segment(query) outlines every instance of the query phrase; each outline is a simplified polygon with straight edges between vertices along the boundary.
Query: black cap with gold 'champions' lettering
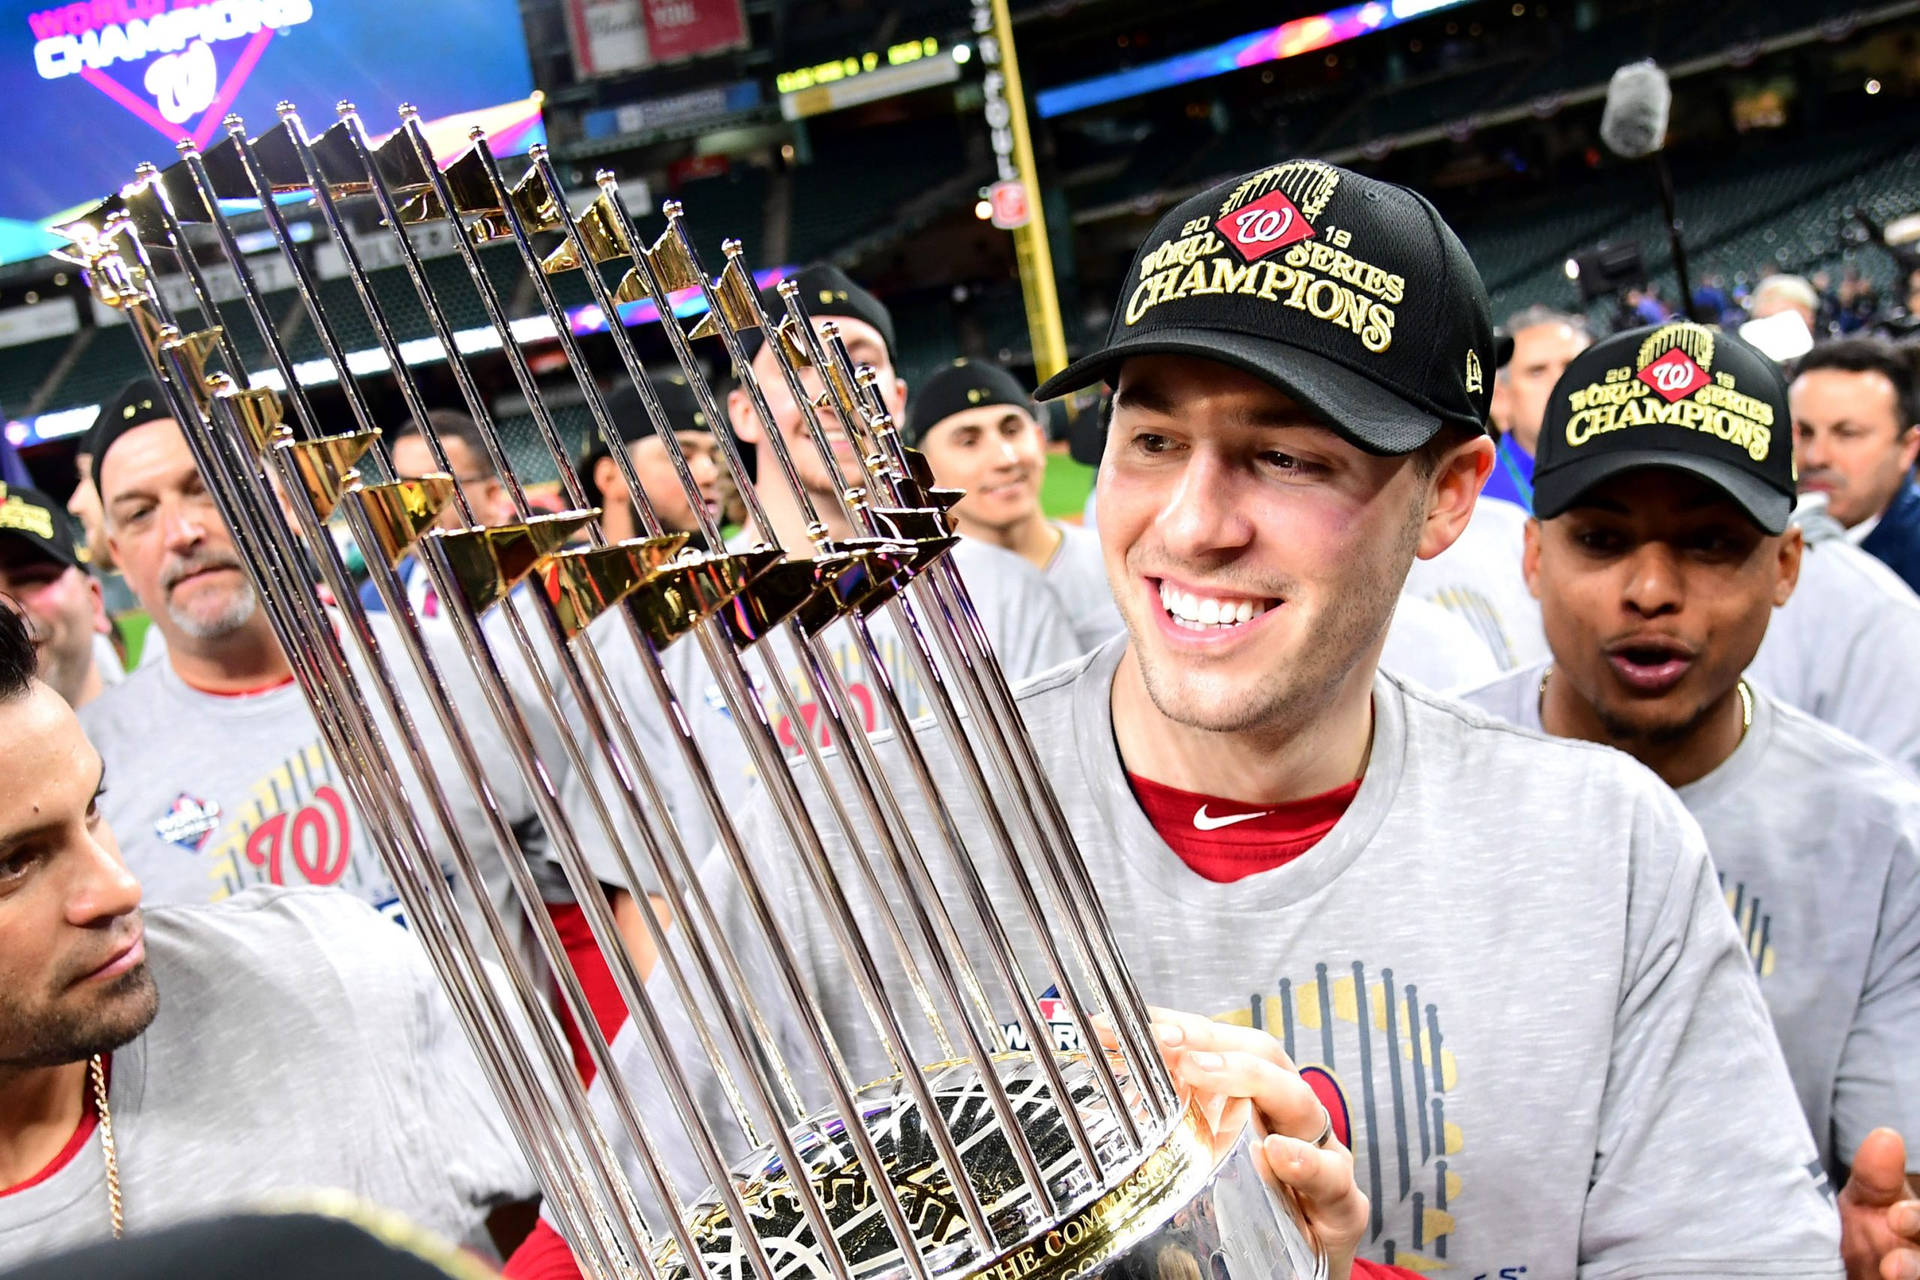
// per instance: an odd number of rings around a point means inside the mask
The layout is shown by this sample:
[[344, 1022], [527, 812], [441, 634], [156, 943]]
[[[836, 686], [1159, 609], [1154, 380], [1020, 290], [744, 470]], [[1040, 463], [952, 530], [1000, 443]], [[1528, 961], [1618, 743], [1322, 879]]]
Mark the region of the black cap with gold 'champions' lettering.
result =
[[1464, 247], [1428, 202], [1412, 191], [1314, 160], [1290, 160], [1220, 184], [1184, 202], [1160, 219], [1137, 254], [1123, 285], [1105, 345], [1048, 380], [1036, 392], [1042, 400], [1116, 376], [1122, 362], [1137, 355], [1170, 354], [1209, 359], [1244, 370], [1282, 389], [1355, 444], [1377, 454], [1403, 454], [1419, 449], [1447, 424], [1484, 431], [1495, 364], [1493, 330], [1485, 288]]
[[1722, 490], [1766, 533], [1779, 534], [1789, 521], [1796, 491], [1786, 384], [1775, 364], [1737, 336], [1693, 323], [1673, 323], [1621, 332], [1593, 345], [1571, 361], [1551, 392], [1538, 444], [1534, 476], [1534, 514], [1544, 520], [1560, 515], [1594, 485], [1634, 468], [1661, 467], [1691, 472]]

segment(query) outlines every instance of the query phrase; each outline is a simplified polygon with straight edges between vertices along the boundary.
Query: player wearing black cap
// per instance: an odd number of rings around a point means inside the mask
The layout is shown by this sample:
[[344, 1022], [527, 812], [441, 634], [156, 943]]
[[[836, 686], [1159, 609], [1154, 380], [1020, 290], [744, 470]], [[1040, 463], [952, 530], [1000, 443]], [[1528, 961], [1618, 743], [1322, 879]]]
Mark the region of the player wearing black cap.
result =
[[[965, 538], [951, 553], [970, 586], [983, 626], [1005, 670], [1015, 679], [1032, 676], [1079, 654], [1064, 606], [1037, 570], [1009, 551]], [[852, 444], [831, 407], [820, 409], [822, 427], [835, 446], [836, 468], [826, 466], [769, 348], [756, 329], [743, 333], [754, 376], [765, 393], [770, 414], [825, 525], [836, 538], [854, 536], [838, 495], [860, 475]], [[893, 321], [882, 303], [837, 268], [816, 263], [793, 277], [817, 327], [836, 324], [855, 364], [872, 366], [883, 401], [898, 423], [905, 409], [907, 386], [894, 370]], [[754, 783], [752, 764], [711, 671], [695, 645], [674, 645], [663, 654], [665, 667], [725, 799], [742, 801]], [[746, 528], [735, 542], [747, 546], [764, 538], [798, 555], [812, 550], [804, 516], [774, 457], [747, 391], [735, 387], [725, 401], [730, 428], [757, 464], [754, 488], [771, 528]], [[823, 747], [832, 740], [800, 659], [781, 635], [760, 650], [780, 658], [800, 703], [798, 723], [770, 699], [767, 708], [782, 744], [797, 758], [800, 733], [812, 733]], [[593, 792], [615, 784], [606, 762], [597, 760], [594, 776], [570, 776], [562, 793], [587, 854], [607, 883], [620, 882], [619, 864], [594, 817]], [[616, 684], [628, 692], [642, 742], [668, 757], [672, 747], [631, 644], [603, 644], [601, 651]], [[844, 625], [835, 624], [820, 635], [868, 729], [879, 728], [884, 711], [866, 657]], [[665, 779], [670, 809], [688, 848], [705, 850], [716, 838], [709, 813], [692, 781], [675, 769]], [[910, 719], [931, 713], [931, 706], [888, 619], [876, 615], [870, 626]], [[770, 289], [761, 300], [771, 316], [784, 313], [783, 300]], [[823, 390], [817, 371], [809, 369], [803, 381], [811, 395]], [[620, 625], [610, 615], [601, 626]]]
[[1097, 535], [1089, 529], [1048, 519], [1039, 502], [1046, 465], [1046, 438], [1029, 393], [1010, 373], [990, 362], [961, 359], [938, 371], [915, 393], [901, 434], [907, 444], [922, 450], [940, 485], [968, 492], [950, 511], [957, 532], [1015, 552], [1043, 573], [1066, 607], [1082, 652], [1091, 650], [1123, 628], [1106, 581]]
[[[624, 380], [607, 396], [606, 407], [652, 508], [668, 532], [689, 532], [695, 545], [700, 545], [699, 523], [639, 392]], [[711, 424], [683, 376], [673, 373], [652, 376], [651, 384], [709, 511], [719, 518], [724, 490]], [[576, 467], [586, 495], [603, 509], [602, 523], [608, 538], [615, 541], [637, 536], [634, 505], [621, 470], [596, 432], [589, 448]]]
[[[1316, 161], [1286, 161], [1192, 196], [1159, 219], [1125, 276], [1106, 344], [1039, 389], [1046, 397], [1105, 378], [1115, 393], [1099, 487], [1099, 536], [1128, 635], [1022, 689], [1021, 710], [1143, 995], [1158, 1006], [1207, 1012], [1243, 1024], [1228, 1056], [1309, 1084], [1353, 1153], [1293, 1142], [1280, 1175], [1301, 1187], [1339, 1280], [1353, 1255], [1468, 1276], [1833, 1276], [1840, 1268], [1836, 1220], [1816, 1181], [1817, 1158], [1699, 829], [1666, 787], [1616, 751], [1525, 735], [1374, 669], [1409, 561], [1444, 549], [1466, 523], [1492, 460], [1485, 424], [1494, 341], [1485, 292], [1459, 240], [1415, 193]], [[802, 957], [833, 951], [764, 800], [746, 814], [744, 839]], [[643, 1050], [629, 1031], [615, 1049], [663, 1134], [672, 1127]], [[1277, 1132], [1311, 1140], [1321, 1117], [1290, 1097], [1266, 1117]], [[717, 877], [708, 884], [723, 929], [746, 905]], [[962, 837], [989, 850], [980, 821], [961, 809]], [[857, 1027], [859, 1002], [839, 1000], [830, 1015]], [[847, 1064], [857, 1079], [886, 1074], [873, 1058]], [[824, 960], [809, 985], [845, 990]], [[686, 1157], [675, 1168], [689, 1189], [702, 1179]], [[936, 831], [931, 814], [909, 809], [914, 830]], [[1533, 784], [1523, 804], [1506, 794], [1521, 775]], [[702, 1096], [720, 1115], [725, 1095], [709, 1082]], [[965, 792], [955, 770], [935, 764], [943, 784]], [[1356, 1182], [1368, 1208], [1349, 1220]]]
[[34, 489], [0, 484], [0, 592], [15, 601], [28, 623], [38, 657], [39, 677], [76, 708], [98, 697], [105, 685], [93, 641], [109, 629], [100, 587], [87, 574], [66, 515], [50, 498]]
[[[1920, 1204], [1905, 1193], [1902, 1133], [1920, 1142], [1920, 785], [1869, 749], [1743, 680], [1772, 614], [1792, 593], [1802, 560], [1801, 530], [1788, 523], [1796, 487], [1785, 385], [1766, 358], [1733, 335], [1681, 322], [1614, 335], [1574, 359], [1552, 392], [1536, 457], [1535, 516], [1526, 536], [1525, 575], [1540, 599], [1553, 660], [1521, 669], [1464, 696], [1504, 719], [1536, 731], [1608, 744], [1632, 754], [1672, 786], [1704, 830], [1826, 1169], [1836, 1181], [1853, 1170], [1840, 1201], [1850, 1274], [1878, 1277], [1920, 1269]], [[1883, 1255], [1898, 1249], [1903, 1272], [1884, 1270]]]

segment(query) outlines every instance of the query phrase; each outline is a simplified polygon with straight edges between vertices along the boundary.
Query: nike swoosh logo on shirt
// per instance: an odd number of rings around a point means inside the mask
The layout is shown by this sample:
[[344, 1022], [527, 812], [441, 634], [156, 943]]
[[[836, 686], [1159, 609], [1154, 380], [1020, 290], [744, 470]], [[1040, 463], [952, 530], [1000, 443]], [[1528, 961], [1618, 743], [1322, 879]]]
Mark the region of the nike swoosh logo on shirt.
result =
[[1267, 816], [1272, 811], [1254, 812], [1214, 817], [1209, 815], [1204, 804], [1195, 814], [1192, 821], [1194, 828], [1201, 831], [1210, 831], [1226, 827], [1247, 820]]

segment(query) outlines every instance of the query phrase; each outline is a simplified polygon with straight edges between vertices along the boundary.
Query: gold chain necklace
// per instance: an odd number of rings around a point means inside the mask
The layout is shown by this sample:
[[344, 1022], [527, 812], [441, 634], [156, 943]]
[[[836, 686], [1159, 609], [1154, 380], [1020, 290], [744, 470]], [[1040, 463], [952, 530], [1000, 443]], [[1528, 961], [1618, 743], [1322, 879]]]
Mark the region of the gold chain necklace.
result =
[[[1741, 739], [1743, 740], [1752, 723], [1754, 704], [1750, 687], [1743, 677], [1738, 682], [1736, 687], [1741, 702], [1742, 720]], [[1550, 664], [1543, 672], [1539, 683], [1538, 694], [1543, 710], [1548, 681], [1554, 669]]]
[[118, 1240], [123, 1234], [123, 1213], [117, 1154], [107, 1087], [104, 1059], [102, 1055], [95, 1055], [89, 1060], [88, 1071], [97, 1116], [104, 1162], [113, 1236]]

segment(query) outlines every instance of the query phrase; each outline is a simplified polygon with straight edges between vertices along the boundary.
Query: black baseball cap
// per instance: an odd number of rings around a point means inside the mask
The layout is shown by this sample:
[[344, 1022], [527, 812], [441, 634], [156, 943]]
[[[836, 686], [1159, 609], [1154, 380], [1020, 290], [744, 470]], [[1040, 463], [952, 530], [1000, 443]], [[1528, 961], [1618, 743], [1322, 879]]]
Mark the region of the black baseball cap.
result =
[[0, 482], [0, 537], [11, 537], [25, 542], [50, 559], [69, 567], [84, 568], [84, 559], [81, 555], [66, 511], [42, 492], [25, 486], [11, 486]]
[[393, 1213], [366, 1209], [346, 1219], [318, 1212], [262, 1212], [196, 1220], [63, 1250], [1, 1273], [6, 1280], [254, 1280], [265, 1275], [281, 1280], [334, 1280], [343, 1275], [362, 1280], [487, 1280], [497, 1274], [477, 1260]]
[[127, 384], [100, 412], [85, 436], [79, 450], [94, 459], [94, 476], [98, 477], [105, 454], [115, 440], [127, 431], [151, 421], [173, 418], [173, 410], [158, 384], [151, 379], [141, 378]]
[[[649, 380], [667, 421], [675, 433], [691, 431], [712, 433], [713, 428], [695, 393], [683, 375], [677, 372], [650, 375]], [[630, 444], [657, 435], [657, 430], [638, 391], [629, 380], [623, 378], [605, 399], [608, 416], [623, 442]], [[611, 455], [596, 425], [591, 431], [589, 448], [576, 466], [584, 490], [591, 497], [599, 493], [592, 477], [598, 461]]]
[[1755, 348], [1731, 333], [1684, 321], [1624, 331], [1593, 345], [1570, 362], [1550, 395], [1535, 457], [1533, 510], [1540, 520], [1559, 516], [1593, 485], [1635, 468], [1664, 467], [1693, 473], [1722, 490], [1767, 534], [1783, 532], [1795, 503], [1796, 489], [1786, 384], [1778, 368]]
[[[890, 360], [897, 360], [898, 350], [895, 327], [890, 311], [876, 296], [855, 282], [840, 267], [817, 262], [804, 267], [788, 278], [798, 286], [800, 299], [812, 319], [855, 318], [871, 325], [881, 336]], [[785, 314], [785, 303], [777, 284], [761, 291], [762, 306], [770, 320], [777, 324]], [[758, 327], [741, 332], [742, 344], [749, 360], [756, 354], [764, 337]]]
[[903, 441], [911, 447], [920, 443], [929, 432], [953, 415], [980, 407], [999, 405], [1015, 406], [1032, 416], [1035, 409], [1032, 396], [1013, 375], [994, 363], [962, 358], [941, 369], [913, 392], [901, 433]]
[[1164, 214], [1137, 253], [1121, 290], [1105, 345], [1049, 379], [1035, 393], [1042, 400], [1114, 377], [1125, 359], [1150, 353], [1195, 356], [1238, 368], [1280, 388], [1362, 449], [1378, 454], [1405, 454], [1422, 447], [1449, 423], [1477, 433], [1485, 431], [1495, 353], [1490, 307], [1483, 283], [1460, 241], [1426, 200], [1408, 189], [1314, 160], [1289, 160], [1216, 185]]

